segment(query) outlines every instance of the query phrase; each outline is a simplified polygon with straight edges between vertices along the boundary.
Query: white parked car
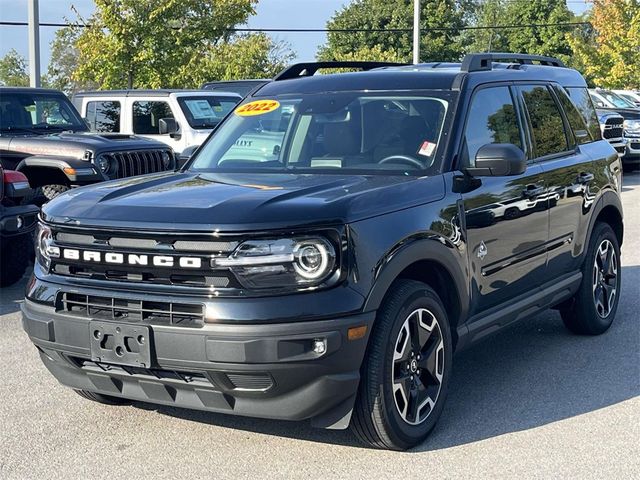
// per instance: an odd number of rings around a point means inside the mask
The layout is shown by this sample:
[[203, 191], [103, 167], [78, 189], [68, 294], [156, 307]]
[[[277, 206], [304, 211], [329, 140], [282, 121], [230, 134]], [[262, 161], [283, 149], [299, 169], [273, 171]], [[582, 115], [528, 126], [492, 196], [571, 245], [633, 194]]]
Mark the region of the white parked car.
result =
[[172, 147], [176, 153], [180, 154], [191, 147], [198, 146], [205, 140], [215, 126], [243, 99], [239, 94], [228, 92], [192, 90], [113, 90], [109, 91], [87, 91], [74, 95], [73, 102], [93, 132], [116, 132], [136, 135], [161, 141]]

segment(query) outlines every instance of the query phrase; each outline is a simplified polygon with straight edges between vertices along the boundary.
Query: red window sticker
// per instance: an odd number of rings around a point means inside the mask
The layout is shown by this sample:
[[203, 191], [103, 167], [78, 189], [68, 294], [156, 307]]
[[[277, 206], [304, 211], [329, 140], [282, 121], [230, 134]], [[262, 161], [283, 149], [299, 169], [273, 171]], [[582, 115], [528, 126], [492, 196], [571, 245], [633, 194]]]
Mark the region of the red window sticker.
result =
[[432, 156], [436, 148], [436, 143], [433, 143], [428, 141], [424, 141], [421, 145], [418, 154], [424, 156]]

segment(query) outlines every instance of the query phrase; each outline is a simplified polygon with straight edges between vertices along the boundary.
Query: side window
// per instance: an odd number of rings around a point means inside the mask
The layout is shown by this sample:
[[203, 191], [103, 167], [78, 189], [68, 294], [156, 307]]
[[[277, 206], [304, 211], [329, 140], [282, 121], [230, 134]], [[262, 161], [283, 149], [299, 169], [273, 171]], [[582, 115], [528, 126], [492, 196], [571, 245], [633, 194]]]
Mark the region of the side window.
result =
[[520, 88], [528, 114], [537, 158], [567, 151], [569, 149], [565, 133], [563, 120], [559, 109], [549, 90], [546, 86], [528, 86]]
[[513, 100], [508, 87], [492, 87], [482, 89], [474, 94], [466, 124], [462, 157], [462, 166], [474, 166], [477, 152], [482, 146], [492, 143], [510, 143], [522, 148], [521, 132]]
[[595, 140], [601, 140], [601, 132], [597, 114], [594, 105], [587, 89], [585, 88], [571, 87], [566, 89], [573, 103], [582, 115], [586, 123], [591, 136]]
[[162, 118], [175, 118], [168, 103], [164, 101], [137, 101], [133, 103], [133, 132], [137, 134], [159, 134], [159, 120]]
[[87, 103], [86, 113], [85, 117], [92, 131], [101, 132], [111, 132], [116, 133], [120, 131], [121, 104], [117, 101], [91, 101]]
[[593, 139], [590, 133], [584, 118], [562, 88], [555, 86], [554, 90], [566, 115], [567, 119], [575, 137], [577, 143], [580, 144], [590, 143]]

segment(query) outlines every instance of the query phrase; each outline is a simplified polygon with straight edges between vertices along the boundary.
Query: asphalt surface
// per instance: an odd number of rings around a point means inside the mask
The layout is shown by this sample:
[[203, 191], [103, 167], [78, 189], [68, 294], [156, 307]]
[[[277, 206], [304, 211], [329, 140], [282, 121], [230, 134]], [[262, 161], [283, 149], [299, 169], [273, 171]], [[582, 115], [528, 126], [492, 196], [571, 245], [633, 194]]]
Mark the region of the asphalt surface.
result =
[[457, 355], [449, 398], [440, 422], [427, 442], [412, 451], [402, 453], [378, 451], [361, 447], [348, 431], [313, 430], [307, 423], [291, 423], [242, 418], [143, 404], [113, 408], [89, 402], [60, 385], [47, 372], [21, 328], [19, 306], [25, 282], [0, 291], [0, 479], [27, 478], [321, 478], [563, 478], [567, 479], [640, 478], [640, 174], [626, 176], [623, 191], [626, 227], [622, 258], [623, 284], [618, 316], [608, 333], [594, 338], [573, 336], [564, 329], [557, 312], [549, 312], [516, 325]]

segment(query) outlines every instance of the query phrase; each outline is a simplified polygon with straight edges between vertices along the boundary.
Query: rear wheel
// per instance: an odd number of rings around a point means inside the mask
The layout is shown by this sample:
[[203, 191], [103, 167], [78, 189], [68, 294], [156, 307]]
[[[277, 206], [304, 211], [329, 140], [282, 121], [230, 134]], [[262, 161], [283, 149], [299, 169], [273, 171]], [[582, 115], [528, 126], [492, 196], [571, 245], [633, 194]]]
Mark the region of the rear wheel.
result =
[[88, 391], [84, 390], [74, 390], [77, 394], [86, 399], [107, 405], [128, 405], [132, 403], [130, 400], [122, 398], [110, 396]]
[[562, 307], [560, 311], [565, 326], [574, 333], [588, 335], [597, 335], [603, 333], [610, 327], [616, 314], [620, 293], [621, 277], [620, 254], [618, 239], [610, 226], [605, 223], [597, 223], [594, 228], [582, 271], [583, 276], [581, 284], [574, 298]]
[[452, 364], [452, 344], [449, 324], [445, 310], [437, 294], [425, 284], [409, 280], [400, 280], [395, 283], [388, 294], [376, 320], [366, 358], [363, 364], [361, 381], [351, 426], [360, 440], [372, 447], [399, 450], [410, 448], [422, 442], [435, 426], [444, 406]]

